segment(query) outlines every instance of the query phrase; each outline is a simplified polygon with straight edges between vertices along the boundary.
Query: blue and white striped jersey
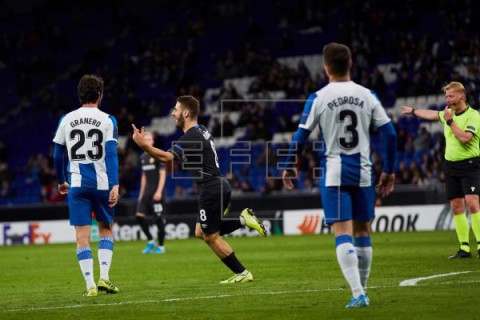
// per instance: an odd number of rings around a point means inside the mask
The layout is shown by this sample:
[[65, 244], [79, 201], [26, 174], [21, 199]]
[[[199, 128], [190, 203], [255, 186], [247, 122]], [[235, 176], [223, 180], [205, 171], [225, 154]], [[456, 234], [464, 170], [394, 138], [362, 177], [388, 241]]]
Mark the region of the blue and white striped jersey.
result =
[[299, 127], [311, 131], [317, 126], [319, 127], [323, 144], [323, 157], [321, 163], [322, 172], [321, 183], [326, 186], [355, 186], [366, 187], [372, 185], [372, 164], [370, 158], [370, 129], [381, 127], [390, 121], [380, 101], [370, 90], [352, 81], [345, 82], [332, 82], [320, 90], [310, 95], [303, 111]]
[[53, 141], [58, 144], [66, 146], [69, 161], [67, 169], [70, 174], [70, 187], [79, 187], [100, 190], [108, 190], [114, 185], [112, 179], [113, 175], [108, 173], [105, 157], [106, 155], [106, 144], [109, 140], [117, 142], [118, 135], [117, 122], [114, 116], [109, 115], [95, 107], [82, 107], [67, 114], [61, 118]]

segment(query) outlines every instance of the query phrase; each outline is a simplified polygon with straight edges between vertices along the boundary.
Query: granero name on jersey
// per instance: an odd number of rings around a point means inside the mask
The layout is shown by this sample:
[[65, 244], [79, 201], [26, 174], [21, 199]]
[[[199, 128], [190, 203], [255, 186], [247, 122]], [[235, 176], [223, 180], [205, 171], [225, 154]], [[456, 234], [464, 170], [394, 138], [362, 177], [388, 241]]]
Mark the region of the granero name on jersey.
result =
[[101, 122], [95, 119], [86, 117], [87, 118], [84, 118], [76, 119], [70, 122], [71, 127], [73, 128], [79, 125], [86, 124], [92, 125], [98, 127], [101, 125]]
[[349, 96], [345, 96], [343, 97], [339, 97], [327, 103], [327, 107], [329, 107], [331, 111], [334, 107], [338, 107], [346, 104], [358, 106], [358, 107], [363, 108], [364, 104], [364, 101], [357, 97]]

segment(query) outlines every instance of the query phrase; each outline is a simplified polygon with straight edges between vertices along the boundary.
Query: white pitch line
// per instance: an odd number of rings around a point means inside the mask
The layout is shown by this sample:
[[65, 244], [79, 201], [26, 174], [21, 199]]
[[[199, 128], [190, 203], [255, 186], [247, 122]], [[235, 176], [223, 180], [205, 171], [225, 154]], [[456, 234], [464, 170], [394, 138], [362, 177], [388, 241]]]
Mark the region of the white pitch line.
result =
[[[61, 306], [43, 307], [36, 307], [0, 310], [3, 312], [24, 312], [35, 311], [50, 310], [73, 309], [88, 307], [102, 307], [126, 305], [139, 304], [157, 303], [180, 302], [196, 300], [202, 300], [224, 298], [232, 298], [251, 295], [251, 296], [258, 295], [279, 295], [286, 294], [309, 293], [336, 291], [345, 291], [345, 288], [324, 288], [322, 289], [310, 289], [300, 290], [263, 292], [248, 294], [227, 294], [208, 296], [182, 297], [176, 298], [154, 299], [145, 300], [125, 301], [110, 303], [88, 304], [81, 304]], [[435, 283], [435, 285], [440, 285], [455, 284], [480, 282], [480, 280], [468, 280], [466, 281], [459, 281], [453, 282], [451, 281], [447, 282]], [[397, 285], [386, 285], [384, 286], [373, 286], [367, 288], [369, 289], [380, 289], [397, 287]], [[452, 273], [448, 275], [454, 274], [469, 273], [474, 271], [463, 272]], [[427, 279], [432, 277], [423, 277]]]
[[[208, 296], [182, 297], [177, 298], [155, 299], [146, 300], [126, 301], [110, 303], [90, 304], [81, 304], [61, 306], [43, 307], [37, 307], [10, 309], [3, 310], [3, 312], [24, 312], [46, 310], [73, 309], [87, 307], [97, 307], [114, 306], [134, 304], [160, 303], [177, 302], [212, 299], [223, 298], [238, 297], [252, 295], [278, 295], [285, 294], [308, 293], [335, 291], [342, 291], [347, 290], [344, 288], [326, 288], [322, 289], [315, 289], [297, 290], [285, 291], [263, 292], [248, 294], [237, 294], [233, 295], [227, 294]], [[382, 288], [393, 287], [393, 286], [380, 286], [374, 288]]]
[[[480, 282], [480, 280], [467, 280], [463, 281], [450, 281], [440, 282], [437, 284], [442, 285], [459, 284], [478, 283]], [[434, 285], [436, 284], [431, 284]]]
[[138, 304], [155, 303], [162, 302], [159, 300], [139, 300], [135, 301], [125, 301], [113, 303], [88, 304], [82, 304], [62, 306], [42, 307], [36, 307], [17, 309], [8, 309], [2, 311], [4, 312], [20, 312], [48, 310], [69, 309], [81, 308], [86, 307], [97, 307], [114, 306], [134, 304]]
[[225, 298], [237, 296], [241, 296], [239, 295], [233, 295], [226, 294], [222, 295], [208, 296], [190, 297], [186, 297], [172, 298], [168, 298], [158, 301], [161, 302], [171, 302], [182, 301], [195, 300], [208, 299], [221, 298]]
[[425, 280], [427, 280], [437, 278], [450, 276], [455, 275], [471, 273], [474, 271], [463, 271], [461, 272], [454, 272], [443, 274], [439, 274], [425, 277], [421, 277], [410, 279], [405, 280], [403, 281], [399, 284], [401, 287], [408, 286], [414, 286], [419, 282]]

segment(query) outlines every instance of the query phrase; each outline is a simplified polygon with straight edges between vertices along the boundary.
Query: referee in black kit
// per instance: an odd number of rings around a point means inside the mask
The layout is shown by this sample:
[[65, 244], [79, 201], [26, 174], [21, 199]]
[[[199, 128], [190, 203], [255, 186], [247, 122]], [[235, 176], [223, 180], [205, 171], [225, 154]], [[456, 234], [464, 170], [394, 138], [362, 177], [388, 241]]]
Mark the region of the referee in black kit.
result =
[[177, 127], [185, 133], [170, 150], [164, 151], [144, 142], [145, 133], [143, 126], [140, 131], [132, 123], [133, 131], [133, 138], [137, 145], [154, 158], [162, 162], [166, 162], [175, 158], [182, 162], [183, 168], [189, 171], [199, 186], [200, 191], [198, 213], [195, 234], [198, 238], [203, 239], [221, 260], [235, 275], [219, 283], [223, 284], [248, 282], [253, 280], [253, 274], [243, 266], [236, 256], [229, 244], [223, 239], [222, 235], [231, 233], [244, 225], [256, 230], [261, 236], [266, 236], [266, 231], [262, 222], [255, 217], [252, 210], [247, 208], [243, 210], [238, 219], [222, 220], [222, 215], [228, 214], [231, 194], [231, 188], [227, 180], [221, 176], [219, 169], [219, 163], [213, 139], [206, 127], [197, 123], [197, 118], [200, 110], [199, 101], [191, 96], [180, 96], [171, 114], [175, 120]]
[[[165, 223], [166, 225], [165, 212], [164, 190], [166, 175], [165, 164], [148, 155], [145, 151], [140, 158], [142, 170], [141, 185], [138, 200], [137, 208], [135, 213], [137, 221], [148, 240], [148, 241], [142, 253], [146, 254], [150, 253], [159, 254], [167, 252], [164, 246], [165, 234]], [[157, 227], [157, 246], [155, 246], [155, 241], [150, 231], [149, 225], [146, 220], [146, 215], [153, 216]], [[147, 131], [144, 135], [144, 143], [153, 146], [154, 142], [153, 134]]]

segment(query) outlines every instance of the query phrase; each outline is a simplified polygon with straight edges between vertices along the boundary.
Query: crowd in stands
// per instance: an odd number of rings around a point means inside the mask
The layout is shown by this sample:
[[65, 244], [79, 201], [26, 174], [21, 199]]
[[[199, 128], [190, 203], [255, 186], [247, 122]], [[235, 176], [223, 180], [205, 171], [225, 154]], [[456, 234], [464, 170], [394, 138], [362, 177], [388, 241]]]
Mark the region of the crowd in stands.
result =
[[[48, 117], [51, 123], [58, 121], [60, 115], [78, 106], [75, 89], [79, 77], [86, 72], [99, 73], [105, 80], [105, 96], [102, 108], [117, 117], [120, 134], [129, 135], [131, 123], [148, 124], [151, 118], [168, 115], [177, 95], [190, 94], [202, 100], [206, 89], [213, 86], [221, 87], [217, 100], [253, 98], [270, 100], [272, 91], [283, 91], [286, 99], [303, 99], [326, 84], [327, 80], [322, 72], [312, 73], [301, 59], [295, 67], [280, 63], [278, 57], [320, 53], [323, 44], [332, 40], [350, 45], [355, 59], [351, 75], [355, 81], [374, 90], [386, 108], [392, 107], [397, 97], [439, 94], [444, 83], [454, 80], [463, 82], [467, 90], [469, 103], [475, 108], [480, 107], [480, 21], [473, 16], [480, 11], [480, 2], [464, 0], [439, 1], [434, 8], [420, 1], [356, 2], [268, 1], [262, 6], [256, 6], [253, 1], [209, 4], [193, 1], [165, 1], [135, 6], [127, 1], [86, 1], [76, 4], [53, 0], [38, 5], [31, 3], [24, 13], [18, 13], [5, 1], [0, 1], [0, 69], [0, 93], [6, 98], [0, 109], [0, 122], [3, 127], [0, 145], [0, 198], [10, 199], [29, 187], [38, 193], [38, 201], [55, 202], [61, 199], [57, 193], [50, 153], [43, 143], [30, 142], [33, 137], [20, 141], [31, 146], [11, 142], [10, 137], [19, 134], [8, 124], [15, 123], [15, 128], [30, 128]], [[203, 113], [200, 121], [209, 125], [214, 136], [233, 137], [238, 128], [244, 128], [244, 134], [239, 140], [263, 142], [270, 141], [275, 133], [295, 131], [298, 119], [293, 115], [301, 113], [301, 104], [281, 106], [265, 103], [240, 103], [225, 104], [223, 118]], [[400, 120], [397, 124], [399, 154], [396, 167], [398, 183], [440, 187], [443, 181], [442, 164], [444, 143], [442, 133], [404, 127]], [[124, 197], [135, 197], [139, 187], [138, 150], [129, 139], [123, 148], [119, 150], [121, 193]], [[279, 179], [270, 178], [259, 181], [252, 178], [264, 165], [255, 161], [251, 167], [255, 169], [237, 172], [223, 171], [231, 180], [236, 192], [254, 192], [268, 193], [282, 190]], [[317, 190], [317, 152], [307, 148], [299, 166], [303, 181], [299, 187], [312, 191]], [[222, 80], [242, 77], [254, 77], [246, 93], [240, 93], [234, 85]], [[195, 193], [195, 184], [173, 184], [169, 196]], [[166, 149], [172, 137], [157, 136], [156, 145]], [[386, 79], [381, 64], [387, 64], [395, 79]], [[373, 153], [372, 158], [376, 168], [380, 169], [382, 156]], [[20, 148], [33, 150], [24, 159], [16, 154]], [[50, 144], [52, 133], [48, 133], [37, 137]], [[231, 119], [229, 111], [240, 111], [239, 119]], [[267, 169], [274, 168], [276, 160], [268, 159]], [[26, 22], [20, 25], [14, 22], [20, 15]], [[93, 25], [88, 22], [93, 18], [101, 23]], [[253, 18], [252, 12], [264, 19]]]
[[10, 153], [8, 148], [3, 141], [0, 141], [0, 198], [7, 198], [15, 196], [15, 191], [11, 185], [11, 176], [8, 165], [8, 160]]

